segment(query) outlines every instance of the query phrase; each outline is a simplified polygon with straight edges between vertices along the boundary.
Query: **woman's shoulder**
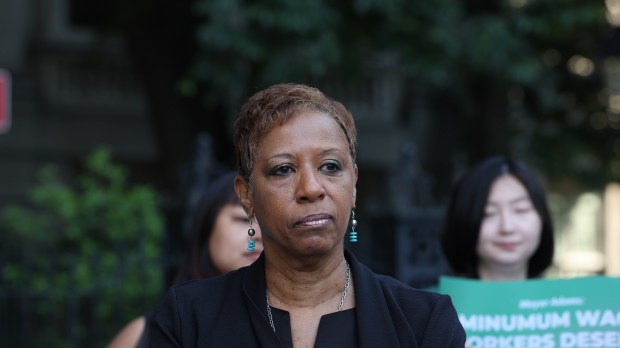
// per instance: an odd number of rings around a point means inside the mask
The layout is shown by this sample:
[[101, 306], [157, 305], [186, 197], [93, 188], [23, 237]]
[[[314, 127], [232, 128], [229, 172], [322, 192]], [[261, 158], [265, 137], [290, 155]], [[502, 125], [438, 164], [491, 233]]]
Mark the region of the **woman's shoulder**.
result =
[[198, 316], [203, 319], [207, 319], [212, 313], [217, 313], [219, 308], [223, 306], [231, 306], [236, 307], [240, 301], [241, 295], [241, 288], [239, 285], [242, 274], [237, 271], [234, 271], [223, 275], [205, 279], [190, 280], [170, 287], [154, 314], [154, 319], [172, 315], [178, 315], [181, 320]]
[[449, 296], [430, 291], [414, 288], [392, 277], [381, 275], [375, 275], [382, 293], [385, 298], [385, 304], [390, 314], [392, 321], [408, 325], [418, 340], [423, 338], [426, 343], [435, 342], [425, 346], [441, 347], [448, 346], [454, 346], [463, 347], [465, 340], [465, 333], [460, 323], [455, 309]]
[[381, 275], [377, 275], [378, 281], [389, 306], [396, 308], [407, 315], [416, 315], [418, 316], [422, 314], [432, 316], [442, 313], [455, 313], [455, 311], [450, 296], [431, 291], [414, 288], [392, 277]]
[[175, 285], [170, 288], [170, 292], [174, 294], [176, 298], [183, 298], [187, 299], [200, 298], [206, 298], [205, 294], [209, 294], [208, 298], [216, 298], [230, 291], [234, 284], [241, 281], [242, 273], [238, 270], [210, 278], [189, 280]]
[[[377, 284], [386, 298], [396, 302], [420, 308], [420, 306], [433, 306], [437, 301], [442, 302], [447, 299], [449, 302], [449, 297], [430, 291], [414, 288], [403, 282], [393, 277], [376, 273], [366, 266], [358, 261], [355, 262], [356, 270], [360, 274], [355, 278], [366, 285], [364, 286], [369, 286], [373, 283]], [[367, 293], [372, 296], [376, 296], [377, 294]]]
[[384, 275], [376, 275], [380, 285], [386, 291], [406, 300], [417, 299], [424, 302], [433, 302], [448, 296], [426, 289], [421, 289], [415, 288], [393, 277]]
[[145, 329], [146, 319], [144, 315], [139, 317], [135, 318], [124, 326], [121, 330], [113, 339], [109, 344], [107, 348], [112, 348], [133, 347], [138, 344]]

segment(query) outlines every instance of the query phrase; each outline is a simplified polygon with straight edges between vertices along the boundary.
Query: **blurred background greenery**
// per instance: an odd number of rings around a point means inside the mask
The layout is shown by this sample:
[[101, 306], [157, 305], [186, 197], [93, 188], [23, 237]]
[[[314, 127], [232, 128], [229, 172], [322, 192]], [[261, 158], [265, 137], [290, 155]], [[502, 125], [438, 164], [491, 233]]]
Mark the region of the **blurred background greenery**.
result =
[[[28, 206], [7, 205], [0, 220], [4, 232], [2, 276], [5, 291], [11, 296], [27, 298], [32, 307], [26, 315], [36, 324], [36, 334], [30, 338], [32, 346], [65, 346], [69, 341], [73, 345], [86, 346], [109, 339], [119, 327], [115, 323], [118, 318], [128, 319], [148, 309], [161, 295], [163, 269], [144, 265], [158, 265], [160, 258], [160, 243], [163, 230], [162, 219], [154, 190], [143, 186], [129, 186], [124, 168], [111, 162], [106, 149], [97, 149], [85, 160], [84, 169], [73, 185], [63, 183], [56, 168], [50, 165], [42, 168], [39, 179], [28, 196]], [[15, 313], [21, 312], [14, 307]]]
[[[359, 199], [360, 243], [353, 250], [376, 271], [397, 276], [415, 286], [429, 286], [444, 269], [436, 247], [436, 231], [452, 182], [471, 164], [492, 154], [507, 154], [522, 158], [539, 171], [549, 190], [560, 242], [553, 275], [605, 273], [603, 207], [605, 185], [620, 180], [620, 2], [616, 0], [389, 1], [367, 0], [330, 1], [158, 0], [111, 1], [77, 0], [7, 0], [0, 5], [0, 66], [11, 73], [13, 89], [11, 130], [0, 136], [0, 203], [4, 208], [3, 227], [0, 337], [10, 332], [12, 346], [31, 346], [53, 341], [60, 346], [103, 346], [126, 321], [154, 307], [174, 271], [196, 195], [213, 176], [234, 164], [231, 140], [232, 121], [244, 97], [276, 82], [301, 82], [317, 86], [346, 105], [354, 114], [359, 130]], [[585, 245], [594, 266], [584, 269], [565, 263], [572, 250]], [[400, 240], [414, 244], [407, 251], [396, 248]], [[53, 163], [58, 171], [39, 169], [46, 163]]]

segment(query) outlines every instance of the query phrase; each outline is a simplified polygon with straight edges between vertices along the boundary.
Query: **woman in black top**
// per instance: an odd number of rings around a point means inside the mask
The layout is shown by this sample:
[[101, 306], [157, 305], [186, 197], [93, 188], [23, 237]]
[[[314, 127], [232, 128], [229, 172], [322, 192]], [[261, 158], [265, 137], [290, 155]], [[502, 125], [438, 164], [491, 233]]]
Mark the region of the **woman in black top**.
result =
[[350, 252], [345, 252], [343, 241], [350, 220], [355, 229], [356, 183], [359, 172], [356, 163], [356, 131], [352, 115], [343, 105], [327, 97], [317, 89], [295, 84], [279, 84], [254, 94], [243, 106], [235, 124], [234, 138], [239, 174], [235, 180], [235, 190], [251, 222], [248, 227], [251, 245], [253, 223], [260, 223], [265, 251], [256, 263], [221, 277], [191, 282], [171, 289], [152, 321], [151, 347], [348, 347], [464, 347], [465, 334], [448, 296], [413, 289], [391, 278], [377, 275], [357, 261]]

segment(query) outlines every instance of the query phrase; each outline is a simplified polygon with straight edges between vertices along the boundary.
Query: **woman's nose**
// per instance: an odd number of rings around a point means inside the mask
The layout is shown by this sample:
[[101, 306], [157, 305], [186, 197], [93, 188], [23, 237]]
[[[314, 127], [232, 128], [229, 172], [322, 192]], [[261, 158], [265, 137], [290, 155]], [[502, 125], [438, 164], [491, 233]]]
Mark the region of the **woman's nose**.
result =
[[501, 213], [500, 232], [505, 233], [511, 233], [514, 231], [515, 223], [514, 219], [517, 218], [515, 215], [509, 212], [505, 211]]
[[298, 170], [299, 176], [296, 193], [296, 199], [299, 201], [313, 201], [321, 198], [325, 196], [325, 191], [322, 183], [319, 176], [320, 175], [315, 169], [307, 168], [309, 169]]

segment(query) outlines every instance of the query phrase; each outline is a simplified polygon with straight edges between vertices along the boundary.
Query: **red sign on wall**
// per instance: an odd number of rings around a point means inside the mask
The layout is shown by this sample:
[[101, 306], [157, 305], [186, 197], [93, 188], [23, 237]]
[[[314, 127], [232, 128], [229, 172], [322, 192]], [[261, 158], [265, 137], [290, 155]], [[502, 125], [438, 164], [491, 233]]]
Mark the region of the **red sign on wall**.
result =
[[3, 69], [0, 69], [0, 134], [8, 132], [10, 128], [11, 122], [11, 80], [9, 72]]

